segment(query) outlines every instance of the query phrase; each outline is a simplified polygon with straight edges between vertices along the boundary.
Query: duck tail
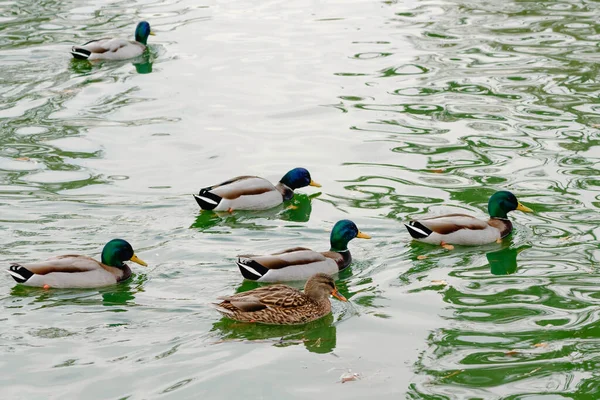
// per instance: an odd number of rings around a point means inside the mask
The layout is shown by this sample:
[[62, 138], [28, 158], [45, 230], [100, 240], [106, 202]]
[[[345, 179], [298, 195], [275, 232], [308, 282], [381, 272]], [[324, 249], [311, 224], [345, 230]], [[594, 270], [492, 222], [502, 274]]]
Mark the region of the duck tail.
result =
[[30, 271], [24, 267], [18, 264], [12, 264], [7, 272], [11, 275], [16, 282], [20, 283], [24, 283], [31, 278], [34, 274]]
[[241, 273], [245, 279], [256, 281], [263, 277], [269, 270], [269, 269], [263, 266], [254, 260], [249, 258], [245, 258], [239, 257], [236, 263], [238, 266]]
[[222, 303], [211, 303], [211, 306], [215, 309], [221, 313], [225, 315], [231, 315], [235, 314], [230, 310], [222, 306]]
[[200, 208], [204, 210], [212, 210], [218, 206], [222, 199], [221, 197], [211, 192], [207, 189], [201, 189], [198, 195], [193, 195]]
[[415, 239], [422, 239], [430, 236], [433, 231], [418, 221], [410, 221], [409, 224], [404, 224], [408, 231], [411, 236]]
[[75, 59], [83, 60], [87, 60], [90, 56], [92, 52], [82, 47], [74, 46], [73, 46], [71, 50], [71, 53]]

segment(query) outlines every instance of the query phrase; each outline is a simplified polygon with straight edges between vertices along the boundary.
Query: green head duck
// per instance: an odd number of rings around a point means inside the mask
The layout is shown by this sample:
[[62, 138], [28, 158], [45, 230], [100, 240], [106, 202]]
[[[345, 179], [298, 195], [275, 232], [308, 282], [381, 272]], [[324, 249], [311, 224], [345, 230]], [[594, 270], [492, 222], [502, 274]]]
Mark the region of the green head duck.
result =
[[355, 238], [370, 239], [371, 237], [366, 234], [361, 232], [353, 222], [349, 220], [339, 220], [334, 226], [331, 232], [330, 241], [331, 247], [331, 251], [338, 251], [336, 252], [346, 251], [349, 241]]
[[293, 190], [304, 187], [308, 186], [321, 187], [321, 185], [317, 183], [312, 180], [309, 172], [304, 168], [294, 168], [294, 169], [285, 174], [281, 179], [280, 182], [284, 184], [288, 187]]
[[518, 201], [515, 195], [508, 191], [498, 191], [491, 196], [488, 203], [488, 210], [490, 217], [495, 218], [500, 218], [507, 219], [507, 213], [511, 211], [517, 210], [525, 212], [532, 212], [534, 211], [525, 206]]
[[136, 256], [132, 247], [128, 242], [122, 239], [113, 239], [104, 246], [101, 257], [102, 263], [109, 266], [120, 268], [124, 267], [124, 261], [131, 261], [143, 266], [147, 266], [147, 264]]
[[135, 34], [135, 40], [140, 43], [146, 46], [149, 35], [156, 35], [151, 31], [149, 22], [144, 21], [140, 21], [136, 27]]

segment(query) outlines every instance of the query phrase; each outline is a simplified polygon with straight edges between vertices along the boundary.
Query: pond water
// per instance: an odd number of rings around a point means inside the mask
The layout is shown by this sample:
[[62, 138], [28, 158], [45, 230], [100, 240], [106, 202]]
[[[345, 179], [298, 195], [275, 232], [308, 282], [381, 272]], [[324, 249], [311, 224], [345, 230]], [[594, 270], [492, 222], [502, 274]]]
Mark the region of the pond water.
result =
[[[117, 236], [128, 240], [150, 267], [134, 266], [135, 275], [127, 283], [96, 290], [47, 290], [17, 286], [7, 274], [0, 281], [0, 371], [3, 399], [85, 398], [90, 399], [204, 398], [303, 399], [318, 396], [337, 399], [384, 398], [439, 399], [594, 399], [600, 397], [600, 292], [598, 285], [600, 183], [599, 4], [588, 0], [491, 2], [479, 0], [333, 1], [206, 1], [10, 0], [0, 2], [0, 256], [3, 266], [71, 253], [98, 257], [104, 243]], [[332, 224], [347, 217], [374, 238], [349, 243], [355, 262], [336, 282], [350, 303], [333, 302], [333, 315], [301, 327], [270, 327], [234, 323], [223, 318], [209, 305], [219, 296], [257, 287], [242, 280], [234, 263], [236, 254], [269, 252], [299, 245], [327, 251]], [[451, 250], [412, 242], [401, 223], [415, 216], [461, 211], [484, 217], [491, 192], [511, 189], [535, 214], [511, 213], [516, 232], [499, 244]], [[296, 165], [306, 167], [323, 187], [298, 189], [295, 211], [280, 207], [266, 212], [201, 213], [191, 195], [200, 188], [239, 175], [259, 175], [275, 181]], [[89, 63], [71, 60], [70, 46], [105, 36], [131, 37], [139, 20], [148, 20], [157, 34], [149, 39], [150, 53], [134, 61]], [[341, 384], [340, 375], [357, 373], [361, 379]]]

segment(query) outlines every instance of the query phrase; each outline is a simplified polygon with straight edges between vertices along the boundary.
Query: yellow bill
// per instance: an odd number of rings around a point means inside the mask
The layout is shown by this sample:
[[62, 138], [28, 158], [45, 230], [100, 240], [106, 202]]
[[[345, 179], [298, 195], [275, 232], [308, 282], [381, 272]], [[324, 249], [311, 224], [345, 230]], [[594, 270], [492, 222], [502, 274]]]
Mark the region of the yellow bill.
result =
[[308, 184], [311, 186], [317, 187], [321, 187], [321, 184], [320, 184], [316, 182], [311, 179], [310, 183]]
[[134, 254], [130, 259], [130, 261], [131, 261], [138, 264], [146, 267], [148, 264], [142, 260], [140, 259]]
[[371, 239], [371, 236], [367, 234], [360, 231], [359, 231], [356, 237], [358, 238], [367, 239]]
[[522, 203], [518, 202], [517, 210], [524, 212], [533, 212], [533, 210], [523, 205]]
[[152, 30], [149, 34], [149, 35], [156, 36], [156, 35]]
[[332, 290], [331, 295], [341, 301], [346, 302], [347, 302], [347, 300], [344, 296], [339, 293], [337, 289], [333, 289], [333, 292]]

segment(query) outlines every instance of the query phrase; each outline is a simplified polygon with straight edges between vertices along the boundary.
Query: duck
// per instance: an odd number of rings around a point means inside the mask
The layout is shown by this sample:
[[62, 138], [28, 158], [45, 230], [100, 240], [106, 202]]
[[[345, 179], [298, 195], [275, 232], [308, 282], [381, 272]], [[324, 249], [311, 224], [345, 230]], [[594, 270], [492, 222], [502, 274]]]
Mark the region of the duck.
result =
[[263, 178], [255, 176], [239, 176], [213, 186], [202, 188], [194, 198], [202, 210], [220, 211], [249, 210], [264, 210], [275, 207], [292, 198], [296, 189], [308, 186], [321, 187], [321, 185], [312, 180], [309, 172], [304, 168], [294, 168], [285, 174], [276, 186]]
[[147, 47], [147, 40], [149, 35], [156, 35], [151, 31], [150, 24], [146, 21], [142, 21], [137, 24], [135, 32], [135, 41], [116, 38], [105, 38], [92, 40], [80, 46], [72, 46], [71, 53], [75, 59], [84, 60], [124, 60], [137, 57], [143, 54]]
[[132, 273], [130, 267], [123, 262], [130, 261], [146, 267], [147, 263], [137, 257], [131, 245], [123, 239], [112, 239], [104, 246], [101, 256], [101, 262], [89, 257], [81, 255], [64, 255], [53, 257], [47, 260], [28, 264], [12, 263], [8, 272], [17, 283], [27, 286], [50, 288], [94, 288], [112, 285], [128, 279]]
[[266, 255], [259, 256], [251, 255], [240, 255], [236, 262], [242, 275], [245, 279], [263, 282], [275, 282], [305, 280], [316, 273], [324, 273], [332, 275], [348, 267], [352, 260], [351, 254], [348, 248], [348, 242], [355, 238], [368, 239], [372, 237], [360, 231], [354, 222], [347, 220], [340, 220], [333, 227], [330, 237], [330, 250], [325, 252], [318, 252], [302, 247], [297, 247]]
[[332, 277], [324, 273], [317, 273], [308, 279], [304, 288], [304, 292], [286, 285], [271, 285], [262, 287], [230, 296], [220, 297], [221, 302], [216, 304], [216, 309], [226, 317], [237, 321], [277, 325], [295, 325], [307, 323], [328, 315], [331, 311], [331, 304], [329, 294], [341, 301], [347, 302], [346, 298], [339, 293]]
[[488, 203], [488, 212], [490, 217], [487, 221], [465, 214], [451, 214], [415, 220], [404, 225], [413, 239], [421, 242], [445, 246], [454, 244], [463, 245], [481, 245], [491, 243], [502, 239], [512, 232], [513, 226], [507, 215], [511, 211], [518, 210], [524, 212], [534, 212], [519, 202], [514, 194], [508, 191], [498, 191], [491, 196]]

